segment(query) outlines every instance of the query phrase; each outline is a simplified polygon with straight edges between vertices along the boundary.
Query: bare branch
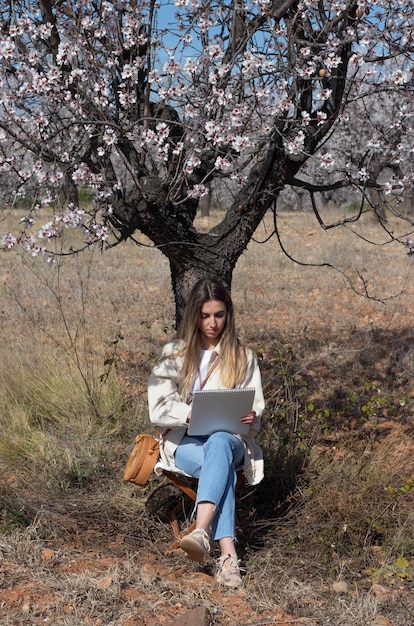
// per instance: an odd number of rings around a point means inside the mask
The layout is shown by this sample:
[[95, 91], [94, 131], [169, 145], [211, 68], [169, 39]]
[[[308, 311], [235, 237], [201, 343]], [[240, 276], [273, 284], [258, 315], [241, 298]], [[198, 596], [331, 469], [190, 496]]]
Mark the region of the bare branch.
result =
[[328, 268], [343, 276], [343, 277], [348, 284], [350, 288], [356, 295], [366, 297], [364, 298], [384, 304], [387, 301], [399, 297], [403, 291], [387, 297], [381, 298], [375, 297], [369, 294], [368, 285], [368, 280], [364, 278], [362, 274], [357, 269], [357, 273], [362, 283], [362, 291], [357, 288], [349, 275], [342, 269], [327, 262], [323, 262], [317, 263], [300, 261], [289, 253], [283, 244], [277, 223], [277, 216], [276, 205], [273, 209], [274, 234], [276, 235], [278, 242], [282, 251], [287, 258], [299, 266], [310, 267]]

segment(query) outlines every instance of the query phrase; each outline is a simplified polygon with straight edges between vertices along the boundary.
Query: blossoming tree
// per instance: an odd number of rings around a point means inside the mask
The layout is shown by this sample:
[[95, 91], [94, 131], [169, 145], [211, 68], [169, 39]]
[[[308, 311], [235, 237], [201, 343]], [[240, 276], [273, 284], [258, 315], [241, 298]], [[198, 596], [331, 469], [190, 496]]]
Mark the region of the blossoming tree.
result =
[[[224, 0], [0, 0], [0, 177], [11, 194], [5, 205], [10, 211], [22, 197], [30, 206], [17, 231], [3, 234], [3, 247], [25, 246], [32, 254], [45, 253], [50, 260], [59, 251], [61, 229], [71, 227], [81, 230], [84, 245], [113, 245], [143, 232], [169, 259], [178, 313], [192, 281], [205, 274], [213, 275], [230, 286], [233, 269], [267, 210], [275, 206], [281, 190], [288, 184], [314, 191], [324, 187], [315, 183], [310, 167], [329, 174], [328, 188], [351, 186], [363, 190], [370, 180], [365, 164], [339, 158], [327, 148], [334, 135], [349, 122], [356, 101], [362, 105], [377, 96], [402, 98], [405, 109], [392, 122], [395, 133], [408, 134], [413, 113], [412, 94], [414, 42], [414, 0]], [[215, 179], [227, 184], [232, 199], [221, 222], [207, 233], [198, 232], [193, 224], [200, 199]], [[365, 152], [373, 158], [383, 153], [389, 133], [373, 121]], [[413, 186], [412, 172], [405, 170], [405, 175], [389, 181], [383, 191]], [[93, 189], [92, 208], [78, 207], [78, 189]], [[401, 158], [414, 147], [410, 138], [395, 147], [393, 158]], [[38, 222], [48, 209], [50, 220]], [[365, 123], [371, 123], [368, 106]]]

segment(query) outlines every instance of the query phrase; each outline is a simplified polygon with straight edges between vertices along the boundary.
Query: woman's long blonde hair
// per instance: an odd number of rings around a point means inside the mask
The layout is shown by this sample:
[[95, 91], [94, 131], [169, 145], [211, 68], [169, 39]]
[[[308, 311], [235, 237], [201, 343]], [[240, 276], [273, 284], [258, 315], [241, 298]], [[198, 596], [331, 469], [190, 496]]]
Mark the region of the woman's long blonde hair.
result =
[[199, 329], [200, 313], [204, 303], [212, 301], [220, 301], [226, 305], [226, 321], [220, 339], [220, 356], [219, 364], [221, 383], [227, 388], [233, 388], [243, 382], [246, 373], [247, 363], [246, 350], [236, 336], [233, 304], [229, 291], [218, 281], [204, 277], [196, 283], [191, 292], [184, 311], [183, 316], [176, 335], [182, 346], [180, 353], [183, 359], [183, 364], [180, 389], [181, 394], [185, 397], [191, 390], [195, 378], [199, 371], [201, 340]]

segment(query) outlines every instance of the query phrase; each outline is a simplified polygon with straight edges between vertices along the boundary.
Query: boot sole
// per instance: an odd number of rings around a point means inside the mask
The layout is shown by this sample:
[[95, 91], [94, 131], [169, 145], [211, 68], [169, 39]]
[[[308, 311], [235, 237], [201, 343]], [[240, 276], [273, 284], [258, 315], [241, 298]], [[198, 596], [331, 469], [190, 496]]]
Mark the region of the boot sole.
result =
[[180, 548], [186, 552], [186, 557], [196, 562], [203, 564], [205, 563], [208, 552], [200, 546], [198, 542], [194, 540], [191, 536], [184, 536], [180, 543]]

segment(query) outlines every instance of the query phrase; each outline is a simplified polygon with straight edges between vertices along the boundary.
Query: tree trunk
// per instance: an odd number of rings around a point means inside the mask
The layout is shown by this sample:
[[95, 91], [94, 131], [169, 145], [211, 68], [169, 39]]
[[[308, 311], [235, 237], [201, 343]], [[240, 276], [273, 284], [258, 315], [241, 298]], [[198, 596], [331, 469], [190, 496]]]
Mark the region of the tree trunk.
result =
[[[114, 212], [110, 219], [113, 225], [121, 232], [122, 238], [130, 237], [137, 228], [152, 241], [169, 260], [172, 284], [176, 308], [176, 324], [179, 324], [190, 290], [199, 278], [210, 277], [219, 280], [230, 290], [234, 267], [270, 206], [275, 203], [286, 180], [297, 172], [301, 164], [288, 161], [276, 141], [270, 145], [267, 154], [251, 169], [248, 180], [226, 212], [221, 222], [213, 227], [208, 233], [198, 232], [194, 225], [199, 201], [187, 198], [180, 206], [172, 204], [169, 195], [169, 188], [156, 176], [141, 176], [139, 180], [139, 192], [132, 192], [127, 199], [121, 194], [113, 200]], [[126, 153], [126, 159], [131, 155]]]
[[174, 296], [176, 316], [176, 326], [177, 328], [182, 318], [183, 311], [190, 292], [195, 283], [200, 279], [206, 277], [213, 278], [221, 282], [231, 291], [232, 275], [233, 269], [228, 266], [222, 265], [208, 271], [200, 264], [196, 263], [189, 267], [179, 267], [170, 263], [172, 285]]
[[65, 178], [64, 193], [68, 204], [72, 204], [75, 206], [79, 206], [79, 198], [78, 191], [77, 187], [72, 178], [73, 171], [72, 170], [66, 174]]
[[201, 217], [209, 217], [210, 215], [211, 206], [212, 200], [212, 188], [211, 183], [207, 185], [208, 190], [208, 194], [203, 198], [201, 199], [200, 204], [200, 213]]

